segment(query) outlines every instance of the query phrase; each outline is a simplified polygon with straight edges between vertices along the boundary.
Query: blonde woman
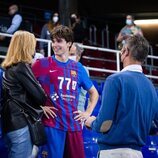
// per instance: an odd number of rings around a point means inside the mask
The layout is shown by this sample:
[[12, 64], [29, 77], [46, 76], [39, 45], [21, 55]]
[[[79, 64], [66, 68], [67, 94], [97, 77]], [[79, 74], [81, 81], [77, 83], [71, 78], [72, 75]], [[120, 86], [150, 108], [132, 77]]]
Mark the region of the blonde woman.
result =
[[17, 104], [19, 104], [26, 109], [28, 109], [34, 115], [38, 117], [37, 114], [31, 107], [37, 108], [37, 109], [41, 110], [40, 105], [44, 105], [47, 99], [45, 94], [43, 90], [35, 78], [30, 68], [33, 56], [35, 52], [36, 42], [35, 36], [33, 34], [26, 31], [18, 31], [14, 33], [14, 34], [11, 40], [6, 57], [2, 64], [2, 68], [4, 68], [3, 83], [3, 100], [4, 100], [2, 112], [2, 129], [4, 134], [4, 138], [8, 148], [9, 153], [9, 158], [30, 158], [31, 156], [33, 145], [31, 141], [29, 130], [24, 116], [20, 108]]

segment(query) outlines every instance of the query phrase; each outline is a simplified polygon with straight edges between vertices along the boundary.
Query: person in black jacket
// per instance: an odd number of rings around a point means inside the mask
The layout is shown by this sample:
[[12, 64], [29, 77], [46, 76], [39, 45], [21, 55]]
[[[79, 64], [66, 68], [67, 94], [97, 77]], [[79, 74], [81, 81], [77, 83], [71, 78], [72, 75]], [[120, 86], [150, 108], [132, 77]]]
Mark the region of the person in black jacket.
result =
[[83, 24], [83, 20], [81, 20], [80, 16], [76, 14], [72, 13], [74, 14], [71, 14], [70, 18], [71, 24], [70, 28], [73, 30], [74, 36], [74, 41], [78, 43], [84, 43], [84, 42], [86, 39], [86, 31]]
[[[45, 93], [34, 76], [31, 69], [31, 63], [35, 52], [36, 40], [33, 34], [26, 31], [18, 31], [14, 33], [14, 34], [11, 40], [6, 57], [2, 64], [2, 68], [4, 69], [3, 82], [2, 80], [3, 96], [2, 122], [2, 130], [4, 135], [4, 139], [7, 145], [9, 153], [9, 158], [30, 158], [32, 153], [33, 145], [31, 140], [30, 133], [28, 128], [26, 119], [23, 114], [22, 109], [24, 108], [25, 110], [30, 112], [33, 116], [37, 118], [39, 117], [36, 111], [39, 110], [39, 111], [43, 109], [45, 113], [51, 114], [51, 109], [42, 107], [47, 101], [47, 97]], [[20, 109], [19, 105], [22, 107], [24, 107]]]

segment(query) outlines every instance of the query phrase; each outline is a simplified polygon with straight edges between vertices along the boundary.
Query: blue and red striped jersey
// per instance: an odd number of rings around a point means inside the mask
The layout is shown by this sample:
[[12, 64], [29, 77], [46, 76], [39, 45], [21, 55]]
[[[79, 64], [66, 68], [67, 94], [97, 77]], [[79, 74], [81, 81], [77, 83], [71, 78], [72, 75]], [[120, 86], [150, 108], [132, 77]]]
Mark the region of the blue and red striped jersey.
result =
[[77, 131], [82, 130], [81, 126], [79, 121], [75, 121], [73, 112], [77, 110], [78, 100], [81, 86], [82, 87], [86, 90], [89, 90], [93, 85], [92, 81], [90, 79], [87, 74], [87, 73], [81, 63], [77, 62], [74, 61], [69, 59], [67, 62], [61, 62], [57, 60], [53, 55], [52, 57], [48, 57], [37, 60], [33, 65], [32, 68], [34, 74], [47, 94], [50, 99], [51, 97], [51, 101], [50, 103], [49, 98], [46, 103], [47, 106], [53, 106], [55, 107], [59, 110], [56, 112], [57, 116], [56, 118], [49, 118], [49, 119], [45, 117], [43, 119], [44, 124], [48, 126], [52, 127], [66, 131]]

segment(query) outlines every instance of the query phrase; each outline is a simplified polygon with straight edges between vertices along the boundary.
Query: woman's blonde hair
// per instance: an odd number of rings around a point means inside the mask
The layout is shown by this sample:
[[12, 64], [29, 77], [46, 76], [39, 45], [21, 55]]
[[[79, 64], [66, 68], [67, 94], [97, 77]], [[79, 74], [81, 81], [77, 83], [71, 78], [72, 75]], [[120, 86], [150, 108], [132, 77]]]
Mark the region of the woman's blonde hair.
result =
[[1, 66], [4, 68], [8, 67], [14, 64], [16, 64], [20, 62], [29, 63], [29, 65], [32, 61], [32, 56], [34, 55], [35, 51], [36, 44], [36, 40], [35, 35], [27, 31], [23, 31], [19, 30], [21, 31], [16, 31], [12, 37], [11, 40], [6, 57], [4, 61], [3, 61]]

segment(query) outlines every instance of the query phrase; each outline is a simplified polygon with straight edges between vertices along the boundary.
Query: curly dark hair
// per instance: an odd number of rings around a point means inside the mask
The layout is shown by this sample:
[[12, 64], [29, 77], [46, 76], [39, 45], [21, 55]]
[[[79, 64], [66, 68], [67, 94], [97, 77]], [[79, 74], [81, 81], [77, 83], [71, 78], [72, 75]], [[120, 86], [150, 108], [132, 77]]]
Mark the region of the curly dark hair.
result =
[[66, 42], [72, 42], [73, 44], [73, 33], [72, 29], [68, 27], [63, 25], [58, 25], [60, 26], [57, 26], [50, 32], [51, 40], [56, 39], [62, 38], [66, 40]]

